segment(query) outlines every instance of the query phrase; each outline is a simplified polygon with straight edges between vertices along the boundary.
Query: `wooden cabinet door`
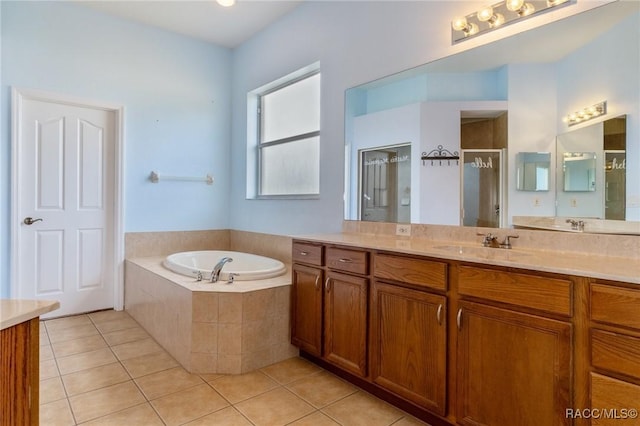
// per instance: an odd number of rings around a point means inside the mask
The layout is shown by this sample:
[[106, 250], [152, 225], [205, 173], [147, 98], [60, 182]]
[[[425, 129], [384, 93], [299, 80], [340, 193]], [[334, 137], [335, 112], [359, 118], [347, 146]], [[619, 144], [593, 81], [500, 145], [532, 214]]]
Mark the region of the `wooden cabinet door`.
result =
[[374, 282], [372, 286], [371, 305], [372, 349], [372, 379], [379, 385], [442, 416], [446, 415], [446, 297], [397, 286]]
[[363, 377], [367, 376], [367, 310], [368, 280], [364, 278], [330, 272], [328, 272], [324, 287], [325, 296], [324, 321], [324, 358], [346, 370]]
[[570, 424], [571, 420], [566, 417], [565, 409], [571, 406], [571, 345], [572, 333], [571, 324], [558, 321], [469, 302], [460, 301], [458, 315], [458, 353], [457, 418], [459, 423], [466, 425], [484, 425], [497, 426], [510, 425], [529, 426]]
[[322, 286], [323, 270], [295, 264], [294, 263], [292, 277], [292, 287], [291, 322], [292, 326], [291, 337], [292, 344], [298, 347], [304, 351], [316, 356], [321, 356], [322, 350]]

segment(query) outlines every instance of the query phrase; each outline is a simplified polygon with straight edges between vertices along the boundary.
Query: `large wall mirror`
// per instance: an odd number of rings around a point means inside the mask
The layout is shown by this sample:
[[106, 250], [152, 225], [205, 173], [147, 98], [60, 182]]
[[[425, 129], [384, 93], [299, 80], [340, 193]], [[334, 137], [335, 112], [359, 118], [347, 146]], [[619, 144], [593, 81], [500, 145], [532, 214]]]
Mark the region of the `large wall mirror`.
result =
[[[640, 221], [640, 62], [640, 2], [615, 2], [473, 49], [347, 90], [345, 110], [345, 220], [375, 220], [363, 215], [368, 200], [362, 190], [369, 184], [362, 172], [363, 152], [373, 152], [405, 144], [407, 163], [402, 185], [384, 186], [394, 193], [395, 220], [390, 221], [449, 225], [510, 227], [514, 216], [565, 216]], [[608, 102], [607, 115], [570, 127], [562, 120], [567, 114], [603, 100]], [[469, 134], [475, 139], [486, 139], [501, 126], [505, 132], [498, 146], [465, 146]], [[624, 129], [626, 143], [624, 147], [603, 144], [605, 127]], [[495, 149], [501, 155], [491, 159], [495, 174], [487, 174], [489, 161], [469, 150]], [[600, 128], [599, 148], [590, 148], [587, 139]], [[589, 195], [598, 200], [600, 211], [586, 210]], [[501, 116], [505, 116], [500, 125], [479, 122]], [[440, 153], [441, 160], [425, 157], [430, 152]], [[576, 141], [576, 147], [564, 147], [567, 140]], [[464, 130], [472, 123], [474, 131]]]

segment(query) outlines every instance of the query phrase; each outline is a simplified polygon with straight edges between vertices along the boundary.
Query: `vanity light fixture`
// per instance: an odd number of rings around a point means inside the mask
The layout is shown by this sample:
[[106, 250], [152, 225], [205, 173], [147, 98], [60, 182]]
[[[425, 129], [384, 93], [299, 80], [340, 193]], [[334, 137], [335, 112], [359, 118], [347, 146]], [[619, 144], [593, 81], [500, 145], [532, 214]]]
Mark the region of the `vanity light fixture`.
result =
[[479, 34], [493, 30], [503, 25], [510, 24], [540, 13], [548, 11], [562, 5], [567, 5], [575, 2], [577, 0], [503, 0], [492, 5], [481, 8], [477, 12], [464, 16], [457, 17], [451, 22], [452, 32], [452, 43], [454, 44]]
[[607, 114], [607, 101], [603, 101], [588, 107], [567, 115], [563, 120], [568, 126], [572, 126], [595, 118]]

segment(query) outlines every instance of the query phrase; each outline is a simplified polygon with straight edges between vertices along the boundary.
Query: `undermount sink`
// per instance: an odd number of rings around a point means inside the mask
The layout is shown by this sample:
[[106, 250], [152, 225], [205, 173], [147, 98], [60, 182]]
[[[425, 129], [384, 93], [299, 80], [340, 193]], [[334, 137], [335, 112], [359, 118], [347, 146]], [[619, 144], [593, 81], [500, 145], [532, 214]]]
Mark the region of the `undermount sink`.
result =
[[443, 245], [441, 246], [434, 246], [433, 249], [459, 254], [463, 254], [486, 257], [495, 256], [503, 256], [509, 258], [524, 256], [529, 256], [529, 254], [517, 251], [513, 251], [513, 249], [507, 249], [484, 247], [463, 246], [453, 245]]

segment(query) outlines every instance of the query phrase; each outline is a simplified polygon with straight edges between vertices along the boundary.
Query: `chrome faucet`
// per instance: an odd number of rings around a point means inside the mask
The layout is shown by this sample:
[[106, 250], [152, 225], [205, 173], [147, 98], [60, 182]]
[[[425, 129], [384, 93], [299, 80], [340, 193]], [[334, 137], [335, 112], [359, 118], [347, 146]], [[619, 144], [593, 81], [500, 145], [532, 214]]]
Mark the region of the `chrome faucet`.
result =
[[492, 247], [496, 248], [499, 247], [498, 240], [497, 242], [497, 237], [490, 233], [484, 234], [480, 233], [476, 234], [483, 237], [482, 244], [483, 247]]
[[566, 223], [570, 223], [571, 224], [571, 228], [572, 230], [576, 230], [583, 231], [585, 223], [581, 220], [577, 220], [569, 218], [570, 219], [566, 219]]
[[211, 274], [210, 282], [214, 283], [218, 281], [220, 276], [220, 273], [225, 264], [233, 261], [233, 259], [229, 257], [222, 257], [218, 262], [213, 268]]

